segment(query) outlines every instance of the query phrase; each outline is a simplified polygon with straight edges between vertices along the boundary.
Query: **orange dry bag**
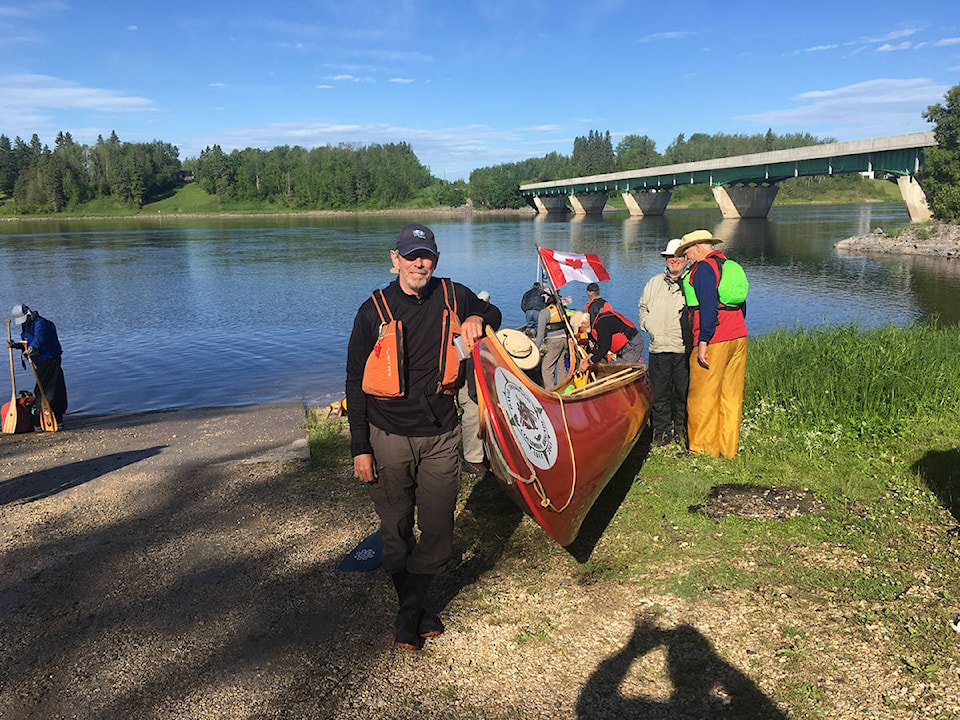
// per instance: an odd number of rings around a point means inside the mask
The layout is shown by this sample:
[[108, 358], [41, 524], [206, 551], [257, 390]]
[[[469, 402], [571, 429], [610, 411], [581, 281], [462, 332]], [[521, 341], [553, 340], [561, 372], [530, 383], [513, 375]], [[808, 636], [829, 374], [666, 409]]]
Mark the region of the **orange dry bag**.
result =
[[405, 373], [403, 343], [403, 329], [401, 321], [394, 319], [380, 289], [373, 294], [374, 302], [381, 320], [378, 337], [373, 349], [367, 359], [363, 373], [362, 390], [369, 395], [382, 398], [393, 398], [402, 397], [405, 393]]

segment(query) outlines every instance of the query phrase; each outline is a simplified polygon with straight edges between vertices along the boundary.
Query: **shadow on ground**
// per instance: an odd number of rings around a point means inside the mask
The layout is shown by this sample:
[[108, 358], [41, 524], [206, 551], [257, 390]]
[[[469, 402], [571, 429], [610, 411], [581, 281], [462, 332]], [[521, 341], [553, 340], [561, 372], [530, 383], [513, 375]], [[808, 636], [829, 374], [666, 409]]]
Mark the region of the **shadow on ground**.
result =
[[932, 450], [925, 453], [923, 457], [913, 465], [912, 469], [920, 475], [929, 488], [937, 497], [945, 509], [949, 512], [956, 523], [960, 524], [960, 449], [942, 450]]
[[[308, 463], [295, 463], [290, 470], [265, 471], [247, 466], [204, 467], [161, 478], [122, 512], [110, 515], [98, 497], [52, 505], [40, 521], [19, 515], [38, 503], [5, 506], [2, 521], [21, 528], [16, 545], [4, 547], [0, 560], [0, 624], [5, 630], [0, 660], [0, 717], [307, 717], [334, 697], [359, 669], [389, 649], [389, 602], [368, 579], [336, 572], [336, 559], [316, 548], [315, 534], [336, 526], [341, 517], [322, 514], [350, 502], [347, 523], [361, 502], [335, 483], [326, 490], [316, 490]], [[139, 453], [125, 453], [16, 479], [20, 497], [49, 497], [72, 475], [75, 485], [107, 470], [102, 461], [117, 467], [158, 451], [151, 447]], [[303, 519], [318, 513], [321, 529]], [[135, 490], [126, 486], [117, 490], [122, 496]]]
[[572, 543], [565, 548], [579, 563], [588, 561], [596, 546], [639, 474], [650, 452], [652, 433], [648, 427], [641, 435], [634, 447], [598, 497], [585, 519], [578, 535]]
[[465, 588], [477, 582], [483, 575], [497, 564], [516, 529], [524, 517], [524, 512], [503, 492], [492, 472], [488, 472], [474, 484], [463, 507], [456, 517], [454, 544], [455, 557], [446, 573], [438, 577], [432, 592], [438, 599], [440, 609], [445, 608]]
[[[703, 719], [786, 720], [786, 716], [759, 689], [749, 678], [718, 656], [708, 639], [690, 625], [680, 625], [671, 629], [659, 628], [651, 619], [637, 619], [633, 635], [619, 652], [603, 661], [591, 676], [581, 691], [577, 707], [577, 717], [581, 720], [600, 718], [657, 718], [662, 720]], [[633, 664], [648, 654], [661, 648], [665, 651], [668, 678], [672, 687], [667, 698], [652, 698], [641, 695], [626, 697], [621, 690]]]
[[0, 505], [18, 501], [35, 501], [83, 484], [121, 468], [135, 464], [145, 459], [159, 454], [167, 446], [156, 446], [140, 450], [121, 452], [50, 468], [31, 472], [0, 482]]

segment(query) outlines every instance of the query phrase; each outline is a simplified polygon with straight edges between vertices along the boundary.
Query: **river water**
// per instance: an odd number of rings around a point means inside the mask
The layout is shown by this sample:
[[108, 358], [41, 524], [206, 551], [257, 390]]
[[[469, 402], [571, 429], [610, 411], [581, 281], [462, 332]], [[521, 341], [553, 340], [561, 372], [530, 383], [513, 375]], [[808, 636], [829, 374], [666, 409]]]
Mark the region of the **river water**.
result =
[[[0, 223], [0, 312], [24, 302], [56, 323], [63, 347], [71, 415], [300, 400], [310, 405], [326, 403], [343, 395], [345, 350], [356, 308], [378, 286], [391, 280], [389, 252], [398, 229], [407, 222], [424, 221], [435, 230], [441, 253], [438, 271], [479, 290], [488, 289], [509, 327], [522, 324], [519, 298], [536, 277], [536, 245], [567, 251], [597, 253], [612, 276], [602, 291], [615, 308], [635, 319], [639, 295], [647, 279], [664, 267], [659, 253], [669, 239], [702, 227], [724, 240], [724, 251], [743, 265], [751, 282], [747, 321], [751, 333], [856, 322], [863, 327], [928, 322], [935, 316], [946, 325], [960, 325], [960, 261], [928, 258], [838, 255], [832, 244], [848, 236], [906, 224], [909, 220], [901, 204], [775, 207], [767, 220], [724, 221], [716, 210], [669, 209], [664, 218], [632, 218], [624, 213], [606, 213], [602, 218], [351, 216], [329, 218], [163, 219]], [[583, 283], [570, 283], [561, 290], [580, 308], [586, 300]], [[16, 362], [17, 389], [33, 388], [32, 375]]]

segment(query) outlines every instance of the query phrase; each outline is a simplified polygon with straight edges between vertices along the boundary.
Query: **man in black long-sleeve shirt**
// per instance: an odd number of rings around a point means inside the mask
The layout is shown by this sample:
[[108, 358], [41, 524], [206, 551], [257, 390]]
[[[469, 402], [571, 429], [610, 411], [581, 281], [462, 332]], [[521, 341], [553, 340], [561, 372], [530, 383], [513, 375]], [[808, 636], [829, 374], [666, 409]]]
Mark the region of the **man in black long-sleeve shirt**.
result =
[[[382, 567], [392, 575], [399, 603], [395, 643], [400, 648], [419, 650], [424, 638], [440, 634], [444, 629], [438, 618], [423, 612], [424, 601], [431, 578], [443, 571], [452, 551], [454, 512], [460, 477], [459, 441], [460, 431], [454, 395], [441, 390], [441, 350], [449, 340], [444, 334], [444, 311], [454, 309], [460, 323], [460, 338], [468, 350], [483, 335], [484, 325], [499, 326], [500, 310], [480, 300], [468, 287], [433, 277], [439, 255], [432, 230], [418, 223], [402, 228], [390, 257], [399, 277], [384, 289], [382, 297], [393, 317], [402, 324], [405, 379], [403, 396], [391, 398], [377, 397], [362, 390], [366, 362], [377, 343], [382, 320], [372, 297], [359, 308], [348, 347], [346, 393], [355, 477], [366, 483], [380, 520], [384, 546]], [[418, 541], [414, 534], [415, 508], [420, 534]]]

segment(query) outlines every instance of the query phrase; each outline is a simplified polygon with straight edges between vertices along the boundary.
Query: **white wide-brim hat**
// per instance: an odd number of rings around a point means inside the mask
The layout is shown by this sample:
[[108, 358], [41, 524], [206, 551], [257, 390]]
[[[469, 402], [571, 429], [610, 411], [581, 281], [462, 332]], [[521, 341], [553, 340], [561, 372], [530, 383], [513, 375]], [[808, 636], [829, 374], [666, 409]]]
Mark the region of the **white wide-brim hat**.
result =
[[529, 370], [538, 366], [540, 362], [540, 352], [532, 339], [522, 332], [514, 329], [500, 329], [496, 334], [497, 338], [520, 369]]
[[661, 256], [666, 257], [675, 257], [677, 249], [681, 246], [681, 238], [670, 239], [665, 249], [660, 253]]

